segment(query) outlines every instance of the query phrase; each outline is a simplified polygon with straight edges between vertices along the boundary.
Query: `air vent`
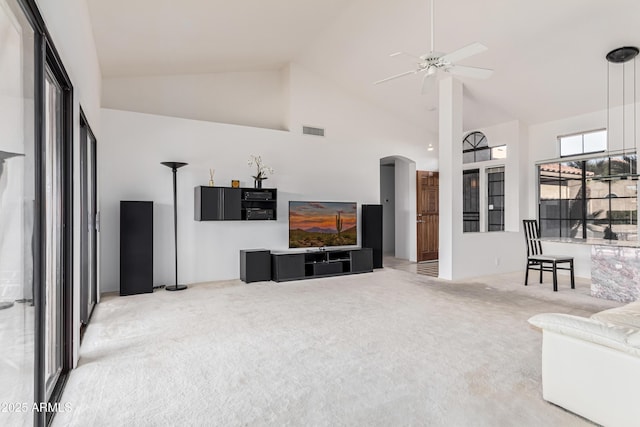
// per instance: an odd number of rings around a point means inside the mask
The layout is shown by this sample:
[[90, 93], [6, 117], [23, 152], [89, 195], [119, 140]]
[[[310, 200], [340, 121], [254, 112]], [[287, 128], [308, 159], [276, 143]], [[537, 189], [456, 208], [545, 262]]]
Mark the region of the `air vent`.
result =
[[323, 128], [319, 128], [307, 126], [303, 126], [303, 134], [309, 135], [320, 136], [324, 137], [325, 133], [325, 131]]

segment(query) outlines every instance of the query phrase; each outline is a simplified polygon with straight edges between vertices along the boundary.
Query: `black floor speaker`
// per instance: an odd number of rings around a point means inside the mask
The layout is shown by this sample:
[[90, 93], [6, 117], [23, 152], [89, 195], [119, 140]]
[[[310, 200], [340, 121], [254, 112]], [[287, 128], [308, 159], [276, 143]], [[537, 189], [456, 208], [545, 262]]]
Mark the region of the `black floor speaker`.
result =
[[271, 256], [269, 250], [262, 250], [240, 250], [240, 279], [246, 283], [265, 281], [271, 281]]
[[120, 295], [130, 295], [153, 292], [153, 202], [145, 201], [120, 201]]
[[362, 224], [362, 248], [371, 248], [373, 251], [373, 268], [383, 268], [383, 209], [382, 205], [365, 204], [367, 205], [362, 205], [361, 226]]

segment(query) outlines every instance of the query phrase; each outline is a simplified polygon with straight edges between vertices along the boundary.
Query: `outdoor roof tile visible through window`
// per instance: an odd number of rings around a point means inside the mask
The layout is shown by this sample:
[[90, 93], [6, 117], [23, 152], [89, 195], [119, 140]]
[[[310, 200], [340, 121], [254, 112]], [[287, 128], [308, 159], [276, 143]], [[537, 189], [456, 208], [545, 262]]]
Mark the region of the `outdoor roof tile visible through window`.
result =
[[[544, 164], [540, 165], [540, 170], [545, 172], [560, 173], [581, 176], [583, 172], [582, 173], [582, 169], [575, 167], [563, 164], [556, 163]], [[595, 174], [590, 171], [586, 171], [585, 174], [587, 176], [592, 176]]]

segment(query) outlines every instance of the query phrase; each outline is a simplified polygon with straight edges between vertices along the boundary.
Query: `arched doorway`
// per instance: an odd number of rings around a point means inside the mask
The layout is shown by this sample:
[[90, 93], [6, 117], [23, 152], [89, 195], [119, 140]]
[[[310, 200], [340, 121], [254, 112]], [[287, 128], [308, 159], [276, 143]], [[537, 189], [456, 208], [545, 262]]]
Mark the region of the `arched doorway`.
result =
[[416, 235], [416, 162], [403, 156], [394, 155], [380, 159], [380, 201], [383, 207], [383, 251], [385, 255], [416, 262], [417, 258]]

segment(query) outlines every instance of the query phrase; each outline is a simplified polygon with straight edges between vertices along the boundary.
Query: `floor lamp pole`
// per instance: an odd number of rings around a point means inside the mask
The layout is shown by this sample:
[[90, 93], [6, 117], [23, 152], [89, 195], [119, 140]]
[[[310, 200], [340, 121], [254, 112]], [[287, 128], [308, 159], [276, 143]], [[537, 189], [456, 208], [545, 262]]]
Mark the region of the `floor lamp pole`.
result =
[[175, 276], [175, 284], [166, 286], [165, 289], [169, 291], [177, 291], [187, 289], [187, 285], [178, 285], [178, 244], [177, 221], [177, 169], [187, 165], [187, 163], [177, 162], [163, 162], [160, 164], [172, 168], [173, 178], [173, 200], [174, 222], [174, 230]]

